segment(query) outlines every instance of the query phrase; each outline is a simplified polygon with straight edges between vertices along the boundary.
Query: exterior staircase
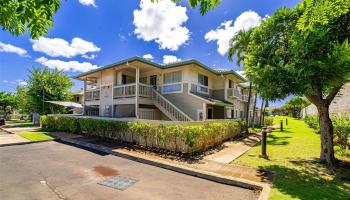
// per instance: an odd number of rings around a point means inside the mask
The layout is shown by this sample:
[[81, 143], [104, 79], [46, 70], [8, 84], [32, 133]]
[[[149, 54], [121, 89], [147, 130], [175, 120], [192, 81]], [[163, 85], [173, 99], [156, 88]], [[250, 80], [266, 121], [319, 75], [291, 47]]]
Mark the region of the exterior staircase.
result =
[[174, 121], [193, 121], [190, 117], [177, 107], [173, 104], [155, 89], [152, 89], [152, 97], [154, 105], [160, 110], [170, 119]]

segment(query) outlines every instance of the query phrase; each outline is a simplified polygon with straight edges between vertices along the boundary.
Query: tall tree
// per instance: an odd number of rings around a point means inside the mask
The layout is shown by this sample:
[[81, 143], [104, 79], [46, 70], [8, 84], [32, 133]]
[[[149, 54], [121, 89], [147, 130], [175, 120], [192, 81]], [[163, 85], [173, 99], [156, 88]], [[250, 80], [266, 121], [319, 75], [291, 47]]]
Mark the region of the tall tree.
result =
[[255, 94], [253, 109], [252, 124], [253, 129], [255, 127], [255, 123], [256, 111], [257, 99], [258, 95], [256, 91]]
[[[335, 5], [328, 5], [329, 1], [326, 0], [312, 1], [319, 5], [323, 6], [305, 7], [309, 0], [305, 0], [303, 3], [298, 5], [294, 8], [281, 8], [277, 11], [269, 18], [265, 19], [261, 24], [253, 30], [245, 56], [244, 61], [247, 77], [260, 87], [256, 88], [270, 99], [281, 99], [286, 97], [291, 94], [296, 95], [303, 95], [317, 107], [320, 120], [320, 127], [321, 147], [320, 160], [327, 163], [332, 168], [335, 162], [333, 144], [333, 128], [331, 120], [329, 116], [329, 106], [332, 101], [341, 88], [350, 78], [350, 46], [348, 42], [350, 34], [350, 11], [348, 6], [347, 11], [342, 14], [328, 17], [327, 23], [313, 23], [311, 27], [302, 29], [299, 26], [301, 22], [311, 12], [314, 16], [318, 15], [323, 16], [328, 9], [318, 9], [321, 7], [332, 7]], [[349, 0], [337, 0], [341, 3]]]
[[300, 97], [294, 97], [288, 100], [287, 101], [283, 107], [286, 111], [294, 117], [298, 118], [300, 117], [300, 113], [303, 108], [309, 105], [310, 105], [310, 103], [307, 99]]
[[15, 94], [6, 92], [0, 92], [0, 110], [4, 113], [5, 117], [4, 115], [5, 119], [7, 115], [11, 113], [13, 109], [17, 108], [18, 103], [18, 99], [17, 99]]
[[[249, 38], [252, 32], [252, 30], [251, 29], [246, 31], [242, 30], [237, 33], [230, 41], [230, 46], [228, 50], [228, 57], [231, 62], [233, 60], [233, 56], [236, 55], [237, 57], [237, 65], [240, 65], [241, 63], [244, 59], [244, 53], [246, 50], [250, 41]], [[252, 82], [249, 82], [249, 86], [248, 99], [245, 109], [247, 126], [246, 127], [246, 133], [250, 133], [248, 127], [250, 123], [249, 122], [249, 111], [251, 99], [252, 91]]]
[[51, 71], [47, 68], [42, 69], [40, 68], [33, 68], [30, 72], [27, 83], [27, 94], [29, 106], [32, 112], [43, 114], [58, 112], [63, 112], [62, 107], [51, 104], [46, 103], [46, 101], [67, 101], [71, 100], [72, 96], [70, 89], [73, 84], [67, 75], [56, 69]]

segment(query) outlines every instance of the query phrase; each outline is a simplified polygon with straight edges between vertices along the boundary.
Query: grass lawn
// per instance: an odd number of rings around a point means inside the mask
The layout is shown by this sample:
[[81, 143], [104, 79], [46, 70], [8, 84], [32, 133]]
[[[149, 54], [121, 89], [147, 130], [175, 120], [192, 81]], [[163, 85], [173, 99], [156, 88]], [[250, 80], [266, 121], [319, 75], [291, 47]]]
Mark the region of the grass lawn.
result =
[[6, 125], [8, 125], [12, 127], [29, 127], [33, 126], [33, 123], [30, 121], [25, 121], [18, 120], [14, 121], [6, 121]]
[[[289, 199], [312, 199], [319, 200], [323, 199], [340, 200], [350, 199], [350, 153], [342, 154], [336, 150], [336, 157], [343, 161], [336, 170], [336, 175], [329, 175], [324, 165], [318, 163], [320, 151], [320, 137], [302, 121], [288, 117], [288, 124], [282, 133], [279, 129], [269, 134], [267, 142], [267, 152], [269, 161], [258, 157], [262, 148], [260, 144], [252, 148], [242, 156], [233, 162], [235, 164], [250, 166], [272, 171], [275, 171], [275, 178], [273, 182], [273, 188], [270, 194], [270, 199], [276, 200]], [[275, 117], [275, 124], [279, 124], [281, 119], [285, 120], [286, 117]]]
[[25, 133], [20, 133], [19, 135], [24, 138], [25, 138], [31, 141], [39, 141], [53, 139], [55, 138], [51, 136], [47, 133], [43, 132], [23, 132]]

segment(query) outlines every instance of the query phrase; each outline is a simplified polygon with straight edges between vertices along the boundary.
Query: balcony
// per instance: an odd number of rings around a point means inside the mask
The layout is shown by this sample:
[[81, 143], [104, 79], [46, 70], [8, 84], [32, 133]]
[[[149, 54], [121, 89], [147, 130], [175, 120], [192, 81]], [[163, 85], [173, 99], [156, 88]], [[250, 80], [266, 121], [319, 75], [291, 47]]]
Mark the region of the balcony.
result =
[[[136, 83], [132, 83], [130, 84], [126, 84], [114, 86], [113, 90], [113, 98], [124, 98], [135, 97], [136, 95]], [[151, 98], [152, 96], [152, 92], [153, 86], [140, 83], [139, 82], [138, 88], [139, 90], [138, 95], [142, 97], [147, 97]]]
[[94, 90], [90, 90], [86, 91], [84, 97], [85, 95], [85, 100], [88, 101], [99, 100], [100, 98], [100, 89], [92, 89]]
[[209, 90], [208, 86], [206, 86], [199, 84], [191, 83], [191, 92], [198, 93], [209, 94], [210, 91]]
[[244, 100], [243, 99], [242, 95], [243, 96], [239, 90], [238, 89], [230, 88], [228, 89], [227, 90], [228, 97], [236, 98], [240, 100]]

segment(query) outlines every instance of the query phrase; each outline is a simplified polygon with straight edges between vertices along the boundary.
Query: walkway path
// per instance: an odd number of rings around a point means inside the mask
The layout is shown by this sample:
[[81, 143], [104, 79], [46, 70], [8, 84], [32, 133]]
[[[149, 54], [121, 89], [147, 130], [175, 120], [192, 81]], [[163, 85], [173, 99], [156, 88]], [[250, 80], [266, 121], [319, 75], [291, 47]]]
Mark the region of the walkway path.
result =
[[222, 146], [216, 150], [213, 151], [209, 154], [205, 156], [204, 157], [205, 160], [213, 161], [221, 163], [230, 163], [237, 158], [243, 154], [258, 143], [259, 142], [261, 138], [261, 134], [257, 134], [255, 133], [248, 136], [249, 137], [244, 137], [240, 139], [232, 141], [228, 141], [222, 144]]
[[15, 134], [9, 134], [9, 133], [4, 131], [0, 129], [0, 146], [3, 145], [25, 142], [29, 141], [28, 140], [19, 136]]

